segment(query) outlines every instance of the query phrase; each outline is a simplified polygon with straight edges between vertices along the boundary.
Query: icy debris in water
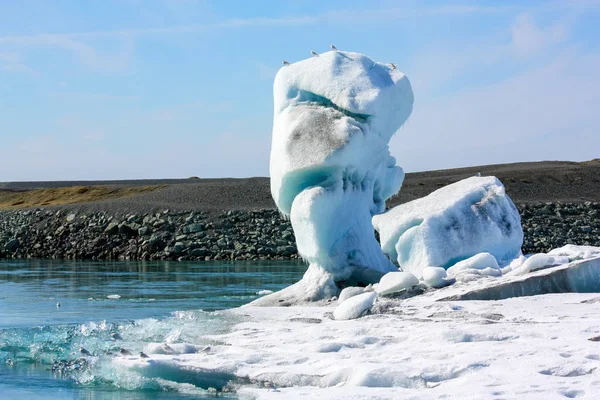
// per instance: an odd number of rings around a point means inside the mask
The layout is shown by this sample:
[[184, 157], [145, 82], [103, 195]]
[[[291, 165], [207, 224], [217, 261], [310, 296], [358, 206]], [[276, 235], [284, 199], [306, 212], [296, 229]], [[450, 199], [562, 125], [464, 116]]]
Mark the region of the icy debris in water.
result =
[[120, 299], [121, 297], [120, 295], [116, 294], [110, 294], [112, 295], [108, 295], [107, 298], [112, 300], [113, 299]]
[[341, 303], [350, 298], [365, 292], [363, 288], [361, 287], [347, 287], [342, 290], [340, 294], [338, 299], [338, 303]]
[[268, 290], [264, 289], [266, 290], [261, 290], [255, 293], [258, 294], [256, 295], [262, 296], [270, 294], [274, 293], [273, 292], [272, 290]]
[[419, 281], [416, 276], [409, 272], [399, 271], [397, 272], [390, 272], [383, 276], [377, 286], [375, 290], [376, 293], [383, 296], [392, 294], [407, 290], [419, 284]]
[[434, 288], [439, 288], [447, 286], [455, 282], [455, 278], [448, 278], [447, 273], [445, 269], [440, 267], [427, 267], [423, 269], [422, 276], [423, 283], [428, 286]]
[[376, 293], [372, 292], [368, 292], [350, 298], [337, 306], [333, 313], [334, 320], [347, 320], [359, 318], [369, 310], [373, 304], [376, 298]]

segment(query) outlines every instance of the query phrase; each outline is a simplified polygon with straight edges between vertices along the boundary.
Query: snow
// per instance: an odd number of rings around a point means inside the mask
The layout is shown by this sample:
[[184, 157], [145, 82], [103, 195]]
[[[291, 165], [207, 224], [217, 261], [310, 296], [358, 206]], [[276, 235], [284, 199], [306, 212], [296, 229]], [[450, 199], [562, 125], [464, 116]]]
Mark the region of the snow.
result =
[[369, 310], [373, 304], [377, 296], [376, 292], [367, 292], [352, 297], [339, 304], [333, 313], [334, 320], [347, 320], [359, 318]]
[[410, 289], [415, 286], [419, 284], [419, 280], [415, 276], [409, 272], [390, 272], [382, 277], [375, 290], [376, 293], [383, 296], [389, 295]]
[[511, 200], [506, 194], [503, 184], [495, 177], [471, 177], [446, 186], [425, 197], [397, 206], [383, 214], [374, 216], [373, 223], [380, 235], [382, 249], [391, 258], [397, 260], [402, 269], [421, 277], [423, 268], [436, 267], [448, 268], [457, 262], [486, 251], [493, 255], [499, 263], [507, 263], [519, 255], [523, 239], [520, 217], [516, 208]]
[[[320, 307], [246, 307], [220, 312], [239, 322], [225, 334], [205, 334], [199, 339], [211, 345], [211, 350], [177, 354], [152, 354], [146, 361], [136, 356], [116, 357], [113, 361], [115, 368], [175, 382], [197, 382], [219, 388], [232, 378], [240, 399], [393, 399], [402, 398], [435, 399], [531, 398], [558, 399], [577, 397], [593, 398], [600, 390], [600, 346], [589, 339], [600, 335], [600, 294], [565, 293], [487, 301], [441, 300], [472, 286], [482, 286], [482, 280], [439, 289], [401, 301], [391, 300], [376, 303], [385, 313], [368, 315], [351, 321], [331, 319], [339, 305], [333, 303]], [[600, 267], [600, 261], [588, 260], [581, 263]], [[347, 299], [343, 304], [369, 293]], [[549, 273], [545, 270], [533, 274]]]
[[274, 117], [270, 166], [271, 192], [277, 206], [283, 214], [290, 217], [300, 255], [309, 263], [307, 274], [300, 283], [282, 293], [275, 293], [260, 299], [260, 304], [267, 305], [283, 302], [293, 304], [309, 299], [313, 301], [335, 296], [340, 292], [335, 283], [342, 281], [349, 285], [376, 283], [384, 273], [398, 270], [382, 252], [375, 238], [371, 221], [372, 216], [385, 210], [385, 199], [398, 192], [405, 174], [390, 154], [388, 144], [391, 137], [404, 123], [412, 113], [413, 95], [409, 80], [403, 73], [387, 64], [378, 63], [363, 54], [340, 51], [331, 51], [281, 68], [274, 81]]

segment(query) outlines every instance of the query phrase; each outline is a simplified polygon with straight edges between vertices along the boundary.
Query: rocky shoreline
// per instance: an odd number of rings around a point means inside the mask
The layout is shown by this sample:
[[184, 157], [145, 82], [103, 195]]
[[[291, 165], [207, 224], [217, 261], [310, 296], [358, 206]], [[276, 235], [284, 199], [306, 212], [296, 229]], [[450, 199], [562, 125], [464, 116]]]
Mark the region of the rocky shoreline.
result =
[[[28, 259], [147, 260], [273, 260], [298, 259], [294, 236], [290, 223], [274, 209], [247, 211], [232, 210], [217, 215], [200, 211], [185, 212], [164, 210], [160, 212], [137, 215], [117, 216], [101, 211], [87, 211], [35, 209], [34, 210], [0, 211], [0, 258]], [[600, 246], [600, 202], [572, 203], [556, 203], [517, 204], [521, 216], [524, 234], [523, 253], [543, 252], [568, 244]]]

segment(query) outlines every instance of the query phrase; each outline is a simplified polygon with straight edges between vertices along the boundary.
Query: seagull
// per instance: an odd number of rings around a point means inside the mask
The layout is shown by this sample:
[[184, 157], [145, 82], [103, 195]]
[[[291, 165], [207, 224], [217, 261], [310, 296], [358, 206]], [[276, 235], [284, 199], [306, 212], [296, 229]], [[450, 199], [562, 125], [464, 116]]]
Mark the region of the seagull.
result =
[[86, 356], [90, 356], [92, 355], [88, 350], [83, 347], [80, 347], [79, 350], [81, 354]]
[[121, 347], [120, 350], [120, 354], [125, 356], [128, 355], [132, 355], [132, 353], [128, 350], [124, 348]]
[[172, 354], [176, 353], [174, 349], [167, 344], [165, 342], [161, 347], [165, 353], [166, 354]]
[[268, 389], [268, 391], [274, 390], [272, 391], [278, 391], [276, 387], [272, 382], [266, 381], [264, 383], [264, 387]]
[[391, 66], [394, 71], [396, 69], [396, 65], [394, 63], [390, 63]]
[[313, 50], [311, 50], [311, 54], [313, 57], [317, 57], [320, 55], [317, 53]]
[[330, 46], [331, 50], [335, 51], [339, 50], [332, 44], [330, 44]]
[[282, 63], [284, 66], [288, 66], [291, 64], [285, 60], [283, 60]]
[[142, 352], [139, 353], [139, 356], [144, 359], [149, 358], [149, 356], [142, 351]]

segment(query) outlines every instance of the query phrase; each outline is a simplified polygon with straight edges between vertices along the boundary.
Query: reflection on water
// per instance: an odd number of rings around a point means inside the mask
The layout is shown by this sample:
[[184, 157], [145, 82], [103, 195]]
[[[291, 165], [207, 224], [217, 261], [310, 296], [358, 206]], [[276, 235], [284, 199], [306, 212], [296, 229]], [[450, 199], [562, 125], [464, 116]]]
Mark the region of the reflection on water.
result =
[[[278, 290], [300, 279], [305, 269], [303, 264], [286, 262], [254, 263], [186, 262], [78, 262], [30, 260], [26, 261], [0, 261], [0, 398], [72, 398], [115, 399], [176, 398], [208, 394], [202, 387], [182, 387], [113, 370], [110, 360], [122, 345], [139, 352], [149, 342], [199, 343], [201, 336], [226, 330], [233, 322], [211, 311], [240, 306], [255, 298], [260, 290]], [[93, 354], [92, 358], [82, 359], [79, 347], [84, 347]], [[116, 333], [120, 335], [119, 343], [112, 337]]]

